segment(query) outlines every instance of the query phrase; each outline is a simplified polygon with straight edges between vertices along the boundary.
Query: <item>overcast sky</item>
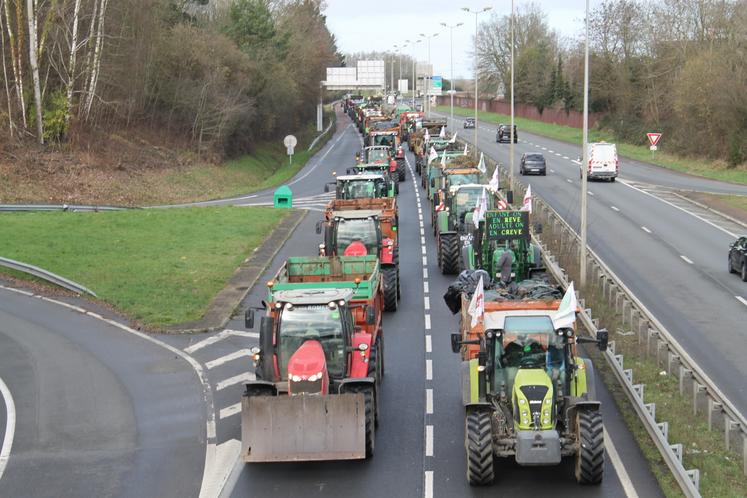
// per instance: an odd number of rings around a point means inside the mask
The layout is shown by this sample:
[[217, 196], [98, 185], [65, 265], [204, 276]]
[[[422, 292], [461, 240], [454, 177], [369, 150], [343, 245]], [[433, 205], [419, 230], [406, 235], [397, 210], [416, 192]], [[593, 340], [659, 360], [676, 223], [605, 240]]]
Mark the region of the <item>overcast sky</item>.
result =
[[[428, 35], [438, 32], [438, 36], [431, 40], [431, 60], [434, 66], [434, 73], [449, 77], [449, 30], [441, 26], [442, 22], [453, 25], [463, 21], [464, 25], [453, 30], [454, 73], [456, 78], [472, 76], [472, 39], [475, 27], [475, 16], [459, 9], [466, 7], [477, 10], [490, 5], [492, 10], [479, 16], [480, 21], [486, 21], [491, 14], [510, 15], [510, 0], [492, 1], [466, 0], [366, 0], [326, 0], [327, 24], [336, 37], [339, 50], [344, 53], [377, 50], [394, 52], [394, 45], [404, 45], [406, 40], [416, 40], [421, 32]], [[535, 0], [547, 16], [549, 26], [564, 36], [575, 36], [582, 31], [585, 0]], [[404, 53], [417, 56], [418, 60], [427, 61], [427, 43], [425, 40], [404, 49]], [[530, 2], [515, 0], [516, 8]], [[589, 5], [591, 9], [602, 0], [592, 0]]]

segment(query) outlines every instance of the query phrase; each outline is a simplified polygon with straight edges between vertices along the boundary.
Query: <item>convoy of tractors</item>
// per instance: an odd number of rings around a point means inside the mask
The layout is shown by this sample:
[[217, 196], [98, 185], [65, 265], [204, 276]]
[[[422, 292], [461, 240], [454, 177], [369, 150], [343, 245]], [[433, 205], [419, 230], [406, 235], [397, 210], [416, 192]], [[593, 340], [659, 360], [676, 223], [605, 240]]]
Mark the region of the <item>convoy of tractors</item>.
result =
[[268, 284], [262, 311], [247, 310], [245, 327], [255, 328], [255, 312], [259, 318], [259, 347], [252, 350], [255, 380], [246, 383], [242, 403], [242, 455], [246, 462], [364, 459], [374, 455], [376, 429], [380, 422], [379, 402], [384, 376], [384, 312], [395, 312], [405, 297], [400, 294], [398, 186], [406, 177], [405, 142], [415, 157], [415, 167], [431, 209], [431, 222], [441, 273], [459, 276], [443, 297], [452, 313], [459, 315], [459, 332], [451, 335], [452, 350], [461, 358], [460, 372], [465, 421], [464, 430], [468, 482], [472, 485], [490, 485], [505, 457], [527, 466], [557, 465], [563, 457], [574, 458], [574, 477], [581, 484], [598, 484], [603, 480], [604, 442], [601, 407], [595, 396], [595, 375], [591, 361], [580, 356], [576, 344], [593, 341], [602, 351], [607, 345], [607, 331], [599, 331], [595, 340], [578, 334], [575, 326], [576, 302], [573, 292], [563, 292], [546, 273], [540, 250], [532, 235], [542, 228], [530, 226], [529, 212], [512, 208], [512, 193], [491, 188], [472, 151], [446, 131], [446, 120], [430, 119], [404, 105], [386, 110], [380, 100], [357, 96], [344, 101], [344, 108], [364, 137], [364, 147], [351, 165], [343, 165], [345, 172], [323, 187], [336, 193], [315, 228], [321, 239], [317, 256], [289, 258]]

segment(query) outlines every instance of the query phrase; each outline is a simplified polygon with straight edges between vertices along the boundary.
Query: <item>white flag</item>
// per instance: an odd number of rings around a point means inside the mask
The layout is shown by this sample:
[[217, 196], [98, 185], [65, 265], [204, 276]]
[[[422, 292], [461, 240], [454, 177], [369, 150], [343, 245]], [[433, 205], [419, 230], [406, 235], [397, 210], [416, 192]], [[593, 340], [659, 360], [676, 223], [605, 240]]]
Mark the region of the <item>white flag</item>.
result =
[[475, 208], [473, 212], [473, 223], [476, 228], [479, 228], [479, 222], [484, 220], [487, 209], [487, 199], [485, 195], [485, 189], [482, 189], [481, 194], [478, 200]]
[[489, 188], [494, 191], [498, 191], [500, 187], [500, 178], [499, 165], [496, 164], [493, 174], [489, 183]]
[[531, 215], [532, 211], [532, 202], [531, 189], [531, 185], [528, 185], [526, 192], [523, 199], [523, 204], [520, 210], [523, 211], [528, 211]]
[[444, 149], [441, 159], [441, 165], [445, 166], [446, 164], [446, 150]]
[[[483, 174], [485, 174], [487, 170], [486, 171], [486, 166], [484, 158], [484, 155], [481, 151], [479, 162], [477, 166], [477, 169]], [[465, 156], [466, 154], [466, 144], [465, 146]]]
[[575, 322], [575, 316], [577, 307], [577, 303], [573, 281], [571, 283], [566, 291], [557, 311], [554, 313], [553, 320], [553, 325], [555, 329], [566, 328], [572, 328]]
[[424, 140], [427, 141], [425, 142], [430, 141], [430, 137], [428, 129], [426, 127], [424, 135]]
[[465, 157], [468, 153], [468, 146], [469, 145], [465, 144], [464, 151], [463, 150], [463, 155], [465, 155]]
[[453, 136], [451, 138], [448, 143], [452, 144], [456, 142], [457, 136], [457, 132], [455, 132]]
[[435, 151], [434, 147], [431, 147], [428, 157], [428, 164], [429, 164], [434, 160], [438, 158], [437, 152]]
[[444, 139], [446, 135], [446, 131], [444, 126], [442, 126], [442, 127], [439, 134], [439, 138]]
[[481, 275], [477, 285], [477, 286], [469, 304], [468, 311], [471, 316], [471, 327], [474, 328], [483, 317], [484, 313], [484, 296], [483, 279]]

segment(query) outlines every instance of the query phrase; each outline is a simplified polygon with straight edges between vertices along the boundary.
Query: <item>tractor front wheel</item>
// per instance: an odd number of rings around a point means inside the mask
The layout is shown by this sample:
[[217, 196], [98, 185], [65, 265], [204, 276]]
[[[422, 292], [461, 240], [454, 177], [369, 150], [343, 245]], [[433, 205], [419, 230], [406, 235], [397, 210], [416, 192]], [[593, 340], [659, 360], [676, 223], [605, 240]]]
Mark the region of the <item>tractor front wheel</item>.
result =
[[465, 426], [465, 443], [467, 458], [467, 479], [470, 485], [475, 486], [489, 485], [494, 481], [494, 474], [491, 421], [489, 410], [468, 410]]
[[375, 439], [376, 409], [376, 395], [374, 386], [357, 386], [348, 392], [358, 392], [364, 394], [365, 410], [365, 450], [366, 458], [372, 457], [374, 453]]
[[397, 311], [398, 292], [397, 289], [398, 285], [397, 278], [397, 267], [387, 267], [382, 270], [382, 274], [384, 279], [384, 305], [385, 311]]
[[576, 417], [576, 422], [579, 445], [576, 456], [575, 477], [579, 484], [598, 484], [602, 482], [604, 466], [604, 441], [602, 417], [600, 412], [588, 410], [578, 410]]
[[439, 260], [442, 273], [446, 275], [454, 275], [459, 273], [460, 261], [460, 253], [459, 238], [457, 234], [450, 233], [452, 234], [441, 234], [439, 238]]

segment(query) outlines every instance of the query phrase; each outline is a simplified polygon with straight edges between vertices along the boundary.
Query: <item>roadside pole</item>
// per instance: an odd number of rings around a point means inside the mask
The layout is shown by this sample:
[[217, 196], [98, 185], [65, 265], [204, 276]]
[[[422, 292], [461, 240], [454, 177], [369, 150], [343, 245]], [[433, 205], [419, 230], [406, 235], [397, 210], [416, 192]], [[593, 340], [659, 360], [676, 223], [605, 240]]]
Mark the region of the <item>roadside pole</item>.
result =
[[588, 215], [587, 211], [588, 179], [588, 98], [589, 72], [589, 0], [586, 0], [585, 7], [585, 42], [584, 65], [583, 115], [582, 163], [581, 166], [582, 177], [581, 194], [581, 221], [580, 232], [581, 240], [580, 263], [580, 282], [579, 289], [586, 289], [587, 263], [587, 235]]

